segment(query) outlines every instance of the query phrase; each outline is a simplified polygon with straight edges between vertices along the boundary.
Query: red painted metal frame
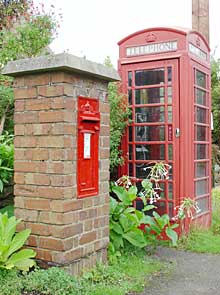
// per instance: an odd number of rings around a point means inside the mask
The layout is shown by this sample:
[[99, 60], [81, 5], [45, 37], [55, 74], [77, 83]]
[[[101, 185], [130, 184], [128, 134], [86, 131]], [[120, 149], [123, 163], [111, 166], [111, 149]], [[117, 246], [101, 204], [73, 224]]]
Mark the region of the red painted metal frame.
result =
[[[209, 170], [207, 178], [209, 183], [208, 193], [206, 195], [209, 199], [209, 210], [198, 215], [196, 219], [199, 223], [206, 226], [210, 225], [211, 219], [211, 143], [210, 120], [211, 103], [210, 96], [210, 50], [206, 40], [200, 33], [184, 29], [166, 28], [153, 28], [137, 32], [126, 37], [119, 42], [119, 59], [118, 66], [122, 81], [122, 91], [127, 94], [129, 89], [135, 90], [134, 84], [128, 88], [128, 72], [138, 70], [157, 68], [172, 66], [175, 72], [173, 87], [175, 88], [173, 92], [174, 103], [173, 122], [174, 158], [174, 170], [173, 181], [174, 185], [173, 200], [174, 206], [180, 205], [183, 199], [189, 197], [195, 200], [195, 161], [194, 157], [195, 151], [195, 142], [194, 138], [195, 132], [195, 108], [194, 103], [195, 99], [194, 94], [194, 70], [195, 68], [207, 75], [207, 90], [209, 102], [207, 106], [208, 118], [207, 125], [208, 127], [207, 136]], [[143, 46], [149, 44], [172, 41], [176, 40], [178, 49], [161, 53], [145, 54], [138, 54], [131, 56], [126, 56], [126, 49], [129, 47]], [[127, 132], [122, 141], [123, 152], [127, 160], [124, 166], [118, 170], [121, 175], [128, 174], [128, 163], [135, 162], [134, 156], [130, 161], [128, 148], [129, 138]], [[180, 128], [180, 138], [175, 137], [174, 128]], [[168, 192], [166, 187], [166, 209], [168, 214]], [[133, 147], [133, 156], [134, 154], [134, 129], [133, 132], [133, 139], [130, 143]], [[207, 59], [203, 58], [197, 53], [202, 52]], [[190, 48], [191, 45], [196, 49], [195, 53]], [[133, 167], [133, 175], [130, 176], [135, 176], [135, 172]], [[135, 107], [132, 102], [131, 109]], [[142, 87], [138, 88], [148, 88], [148, 86]], [[132, 126], [139, 125], [132, 123]], [[161, 142], [154, 142], [157, 144]]]
[[[81, 95], [78, 99], [78, 125], [77, 148], [77, 180], [78, 198], [82, 198], [90, 196], [98, 195], [99, 181], [99, 171], [98, 167], [99, 143], [100, 118], [99, 105], [99, 100], [95, 98], [81, 97]], [[87, 134], [87, 150], [85, 150], [85, 140]]]

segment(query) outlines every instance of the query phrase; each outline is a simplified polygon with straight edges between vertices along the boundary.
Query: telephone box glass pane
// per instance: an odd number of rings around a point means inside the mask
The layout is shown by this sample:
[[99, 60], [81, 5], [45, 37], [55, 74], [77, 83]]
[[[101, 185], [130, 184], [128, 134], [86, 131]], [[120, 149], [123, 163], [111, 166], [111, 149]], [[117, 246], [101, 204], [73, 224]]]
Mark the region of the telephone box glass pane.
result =
[[173, 164], [172, 163], [168, 163], [170, 167], [168, 172], [169, 180], [172, 180], [173, 178]]
[[201, 87], [206, 88], [206, 76], [203, 72], [196, 70], [196, 85], [200, 86]]
[[165, 139], [165, 127], [163, 126], [136, 126], [135, 129], [135, 133], [136, 135], [135, 140], [138, 141], [164, 141]]
[[204, 105], [205, 107], [206, 103], [206, 92], [200, 89], [196, 89], [196, 103], [202, 105]]
[[168, 67], [168, 84], [171, 84], [172, 82], [172, 67]]
[[168, 91], [168, 103], [172, 103], [172, 87], [168, 87], [167, 89]]
[[169, 202], [169, 217], [172, 218], [173, 216], [173, 203]]
[[196, 126], [196, 140], [199, 141], [206, 141], [206, 129], [208, 129], [204, 126]]
[[135, 71], [135, 84], [136, 86], [155, 85], [160, 84], [164, 84], [165, 80], [164, 69], [162, 68], [158, 68], [160, 69], [147, 70], [143, 70]]
[[164, 87], [161, 87], [157, 88], [139, 89], [135, 90], [135, 104], [149, 104], [160, 103], [164, 103]]
[[133, 148], [132, 147], [134, 146], [130, 145], [129, 146], [129, 160], [132, 160], [133, 158]]
[[165, 145], [163, 144], [159, 145], [161, 144], [155, 145], [157, 144], [153, 144], [151, 145], [136, 145], [136, 160], [164, 160], [165, 158]]
[[159, 215], [163, 215], [163, 214], [167, 213], [166, 210], [166, 206], [165, 202], [159, 202], [155, 205], [157, 205], [157, 212]]
[[133, 164], [131, 163], [129, 163], [129, 172], [128, 172], [131, 177], [133, 174]]
[[130, 106], [132, 103], [132, 90], [128, 90], [128, 102]]
[[135, 109], [135, 122], [137, 123], [154, 122], [164, 122], [164, 107], [139, 107]]
[[173, 159], [173, 146], [174, 145], [170, 144], [168, 146], [168, 159], [171, 160]]
[[166, 184], [162, 182], [160, 183], [159, 184], [159, 185], [161, 189], [162, 190], [158, 190], [157, 192], [159, 195], [161, 199], [165, 199], [165, 196]]
[[196, 172], [195, 170], [196, 178], [198, 178], [204, 177], [208, 176], [208, 163], [206, 162], [198, 162], [200, 163], [196, 163], [195, 168]]
[[128, 86], [131, 87], [132, 85], [132, 72], [128, 72]]
[[196, 159], [206, 159], [207, 157], [207, 145], [205, 144], [197, 144], [196, 147], [196, 154], [197, 152], [196, 157]]
[[172, 106], [168, 106], [168, 123], [172, 123], [173, 117], [172, 110]]
[[129, 141], [132, 142], [133, 140], [133, 134], [132, 130], [133, 130], [132, 126], [129, 126]]
[[173, 183], [170, 182], [168, 185], [168, 197], [169, 199], [173, 199]]
[[206, 179], [204, 180], [202, 180], [196, 181], [196, 196], [199, 196], [204, 195], [208, 193], [208, 183]]
[[205, 212], [209, 210], [209, 206], [208, 199], [207, 197], [205, 198], [197, 199], [198, 207], [199, 207], [201, 211], [199, 212], [201, 213]]
[[207, 123], [207, 110], [203, 108], [197, 107], [196, 110], [196, 122], [201, 123]]

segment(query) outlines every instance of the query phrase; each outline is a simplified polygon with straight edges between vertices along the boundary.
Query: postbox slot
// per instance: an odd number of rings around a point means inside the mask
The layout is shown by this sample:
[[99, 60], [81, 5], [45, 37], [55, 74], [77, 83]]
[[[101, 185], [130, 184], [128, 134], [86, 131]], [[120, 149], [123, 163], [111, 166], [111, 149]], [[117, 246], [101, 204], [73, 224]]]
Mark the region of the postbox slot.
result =
[[80, 116], [81, 120], [84, 121], [88, 121], [99, 122], [100, 120], [100, 118], [98, 117], [84, 116]]

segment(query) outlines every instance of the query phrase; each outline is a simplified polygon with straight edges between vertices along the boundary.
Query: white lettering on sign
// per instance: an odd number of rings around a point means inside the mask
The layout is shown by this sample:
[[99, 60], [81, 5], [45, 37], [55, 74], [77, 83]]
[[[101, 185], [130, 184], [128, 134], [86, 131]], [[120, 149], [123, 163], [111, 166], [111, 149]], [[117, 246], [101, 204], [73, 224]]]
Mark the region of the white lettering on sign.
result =
[[91, 134], [89, 133], [84, 133], [84, 159], [90, 159], [91, 157]]
[[127, 56], [131, 56], [148, 54], [159, 53], [163, 52], [176, 51], [177, 49], [177, 41], [169, 41], [167, 42], [157, 43], [144, 45], [142, 46], [130, 47], [126, 49], [126, 52]]
[[191, 43], [189, 43], [189, 52], [193, 54], [203, 60], [207, 61], [207, 54], [199, 48], [194, 45]]

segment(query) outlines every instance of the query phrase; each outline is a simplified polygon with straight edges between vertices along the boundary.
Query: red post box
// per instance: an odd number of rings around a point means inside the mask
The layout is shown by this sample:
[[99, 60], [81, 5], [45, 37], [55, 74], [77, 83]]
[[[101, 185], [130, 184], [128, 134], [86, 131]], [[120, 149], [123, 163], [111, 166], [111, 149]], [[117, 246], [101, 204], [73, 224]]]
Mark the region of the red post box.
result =
[[100, 119], [99, 107], [99, 103], [98, 99], [85, 97], [78, 97], [78, 141], [77, 145], [78, 149], [78, 169], [77, 174], [78, 194], [78, 198], [81, 198], [89, 196], [93, 196], [98, 194], [98, 161], [99, 141]]

